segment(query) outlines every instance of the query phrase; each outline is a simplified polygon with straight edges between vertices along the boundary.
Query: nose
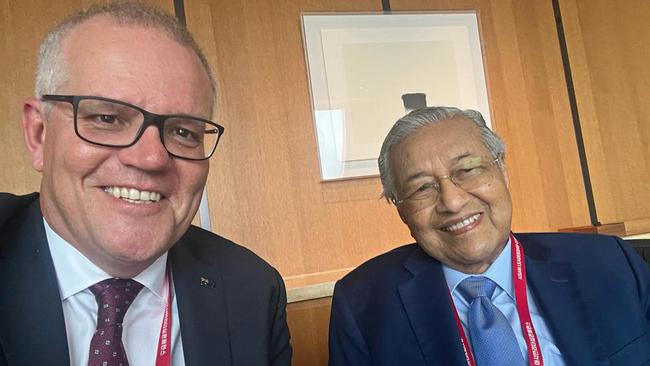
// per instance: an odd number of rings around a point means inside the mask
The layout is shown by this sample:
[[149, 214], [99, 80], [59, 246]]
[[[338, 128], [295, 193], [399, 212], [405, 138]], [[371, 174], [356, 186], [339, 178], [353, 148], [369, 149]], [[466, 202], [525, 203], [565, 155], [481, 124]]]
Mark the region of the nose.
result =
[[460, 212], [469, 200], [469, 194], [464, 190], [458, 187], [449, 179], [440, 179], [439, 184], [440, 190], [438, 199], [435, 206], [437, 212], [442, 213], [455, 213]]
[[171, 157], [162, 143], [157, 126], [149, 126], [143, 133], [139, 140], [132, 146], [120, 149], [118, 155], [121, 162], [125, 165], [132, 166], [144, 170], [161, 170], [171, 161]]

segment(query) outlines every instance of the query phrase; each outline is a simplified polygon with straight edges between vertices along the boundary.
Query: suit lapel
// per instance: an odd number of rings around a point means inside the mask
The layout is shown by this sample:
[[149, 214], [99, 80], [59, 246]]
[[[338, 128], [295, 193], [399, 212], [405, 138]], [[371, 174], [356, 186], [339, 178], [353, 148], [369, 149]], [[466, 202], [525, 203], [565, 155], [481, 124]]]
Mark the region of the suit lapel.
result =
[[185, 362], [189, 365], [232, 365], [232, 360], [226, 300], [224, 292], [224, 287], [218, 263], [209, 265], [201, 261], [201, 253], [191, 251], [200, 247], [187, 238], [183, 238], [170, 250], [170, 256], [174, 287], [177, 298], [181, 332]]
[[52, 365], [69, 365], [69, 356], [63, 311], [58, 288], [57, 278], [47, 242], [39, 204], [35, 201], [22, 211], [8, 220], [0, 231], [0, 325], [0, 344], [9, 364]]
[[584, 299], [580, 291], [573, 268], [569, 263], [553, 260], [553, 254], [543, 242], [536, 241], [531, 244], [532, 239], [523, 238], [521, 241], [525, 249], [527, 278], [529, 287], [534, 295], [543, 316], [552, 332], [556, 343], [567, 363], [571, 365], [583, 365], [587, 366], [601, 364], [597, 355], [600, 343], [599, 336], [594, 330], [593, 321], [590, 317], [589, 304]]
[[447, 287], [440, 263], [431, 258], [419, 248], [403, 265], [413, 274], [413, 278], [399, 286], [399, 293], [411, 325], [419, 344], [421, 350], [424, 355], [427, 365], [465, 365], [466, 362], [460, 341], [460, 337], [449, 300]]

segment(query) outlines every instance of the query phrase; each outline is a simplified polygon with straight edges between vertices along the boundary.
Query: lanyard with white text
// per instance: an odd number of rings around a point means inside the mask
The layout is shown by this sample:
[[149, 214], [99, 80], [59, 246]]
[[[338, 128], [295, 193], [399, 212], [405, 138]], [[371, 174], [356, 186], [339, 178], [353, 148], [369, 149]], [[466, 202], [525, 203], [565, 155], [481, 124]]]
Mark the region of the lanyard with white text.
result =
[[[511, 247], [511, 254], [513, 274], [512, 274], [515, 296], [515, 302], [523, 334], [526, 342], [528, 353], [529, 365], [539, 366], [543, 366], [543, 361], [539, 346], [539, 342], [532, 323], [528, 305], [526, 289], [526, 277], [525, 262], [523, 256], [523, 248], [517, 239], [510, 233]], [[451, 293], [449, 293], [449, 299], [454, 311], [456, 323], [461, 337], [461, 343], [465, 355], [466, 361], [469, 366], [477, 366], [468, 345], [467, 339], [462, 327]]]
[[168, 291], [167, 296], [167, 303], [162, 322], [157, 350], [156, 361], [156, 366], [167, 366], [171, 365], [171, 350], [169, 346], [169, 331], [171, 328], [171, 303], [172, 293], [171, 288], [172, 286], [169, 268], [166, 269], [166, 279]]

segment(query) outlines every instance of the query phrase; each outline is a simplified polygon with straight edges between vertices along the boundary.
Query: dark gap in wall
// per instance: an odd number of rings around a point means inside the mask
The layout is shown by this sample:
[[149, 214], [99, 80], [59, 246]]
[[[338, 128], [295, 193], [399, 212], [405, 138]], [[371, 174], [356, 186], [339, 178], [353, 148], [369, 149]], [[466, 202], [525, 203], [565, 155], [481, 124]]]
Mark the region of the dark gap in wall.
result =
[[580, 124], [580, 120], [572, 76], [563, 24], [558, 0], [552, 0], [559, 42], [567, 88], [574, 128], [581, 167], [586, 196], [592, 226], [600, 226], [601, 224], [598, 220], [586, 155], [583, 137]]
[[385, 11], [391, 11], [390, 0], [382, 0], [382, 10]]
[[184, 6], [184, 1], [182, 0], [173, 0], [174, 8], [175, 15], [178, 20], [183, 26], [187, 26], [186, 21]]

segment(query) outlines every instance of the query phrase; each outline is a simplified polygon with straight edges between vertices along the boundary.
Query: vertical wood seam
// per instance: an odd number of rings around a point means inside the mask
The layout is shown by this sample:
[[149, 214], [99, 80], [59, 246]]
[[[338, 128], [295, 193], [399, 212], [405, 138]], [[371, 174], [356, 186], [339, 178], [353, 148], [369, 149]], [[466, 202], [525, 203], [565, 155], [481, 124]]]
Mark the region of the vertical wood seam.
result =
[[559, 3], [559, 0], [552, 0], [553, 11], [554, 13], [559, 43], [566, 83], [573, 124], [580, 163], [591, 224], [594, 226], [600, 226], [601, 224], [598, 219], [586, 155], [583, 135], [580, 123], [580, 119], [575, 92], [570, 64], [567, 45]]
[[186, 20], [184, 4], [184, 0], [173, 0], [174, 9], [175, 15], [178, 20], [183, 26], [187, 27]]

